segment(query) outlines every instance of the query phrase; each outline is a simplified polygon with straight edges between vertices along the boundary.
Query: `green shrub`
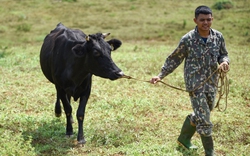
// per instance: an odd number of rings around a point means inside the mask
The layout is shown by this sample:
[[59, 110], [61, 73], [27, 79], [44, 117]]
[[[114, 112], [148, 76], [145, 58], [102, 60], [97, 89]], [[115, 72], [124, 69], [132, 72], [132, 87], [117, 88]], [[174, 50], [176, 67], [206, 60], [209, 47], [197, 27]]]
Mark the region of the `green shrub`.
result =
[[182, 27], [184, 30], [187, 24], [187, 21], [185, 20], [183, 20], [183, 24]]
[[228, 9], [233, 8], [233, 3], [231, 1], [227, 1], [225, 0], [223, 1], [219, 1], [214, 4], [212, 8], [213, 8], [217, 10]]
[[17, 31], [29, 32], [31, 29], [31, 25], [26, 23], [24, 23], [17, 26]]
[[68, 2], [77, 2], [77, 0], [63, 0], [61, 1]]
[[0, 46], [0, 59], [5, 57], [7, 54], [6, 50], [7, 50], [8, 47], [6, 46], [4, 47]]

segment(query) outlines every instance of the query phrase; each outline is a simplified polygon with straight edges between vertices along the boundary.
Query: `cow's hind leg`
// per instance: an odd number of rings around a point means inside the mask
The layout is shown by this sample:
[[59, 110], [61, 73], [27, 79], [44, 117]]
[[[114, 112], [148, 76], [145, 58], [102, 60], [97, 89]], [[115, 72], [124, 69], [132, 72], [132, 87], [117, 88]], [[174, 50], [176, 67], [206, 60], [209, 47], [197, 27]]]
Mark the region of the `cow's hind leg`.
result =
[[[70, 105], [71, 101], [71, 97], [72, 96], [68, 95], [67, 96], [69, 103]], [[72, 125], [74, 123], [72, 113], [71, 116], [70, 121]]]
[[55, 115], [56, 117], [60, 117], [62, 113], [61, 109], [60, 100], [58, 93], [57, 92], [57, 97], [55, 105]]
[[57, 92], [58, 96], [61, 100], [63, 105], [66, 116], [66, 123], [67, 121], [66, 128], [66, 136], [71, 137], [73, 135], [73, 131], [72, 122], [73, 121], [72, 116], [72, 108], [70, 104], [70, 98], [68, 97], [71, 97], [67, 95], [64, 90], [58, 87], [56, 87]]

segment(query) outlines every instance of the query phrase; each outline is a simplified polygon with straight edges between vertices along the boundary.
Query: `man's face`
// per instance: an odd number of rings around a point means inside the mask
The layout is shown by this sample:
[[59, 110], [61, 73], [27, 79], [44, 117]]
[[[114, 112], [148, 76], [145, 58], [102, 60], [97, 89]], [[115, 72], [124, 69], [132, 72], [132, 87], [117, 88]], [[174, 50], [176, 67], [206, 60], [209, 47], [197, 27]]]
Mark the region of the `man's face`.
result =
[[197, 18], [194, 18], [194, 21], [197, 25], [199, 31], [209, 31], [210, 28], [212, 24], [213, 18], [211, 14], [199, 14]]

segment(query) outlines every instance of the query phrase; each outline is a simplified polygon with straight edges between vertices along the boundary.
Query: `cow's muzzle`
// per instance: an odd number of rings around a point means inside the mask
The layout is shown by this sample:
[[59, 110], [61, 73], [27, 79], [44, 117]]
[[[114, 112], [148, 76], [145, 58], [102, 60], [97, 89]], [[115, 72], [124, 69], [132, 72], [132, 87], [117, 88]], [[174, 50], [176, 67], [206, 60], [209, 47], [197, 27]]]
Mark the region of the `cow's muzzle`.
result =
[[122, 78], [124, 75], [124, 74], [121, 70], [121, 72], [116, 73], [116, 75], [118, 78]]
[[124, 75], [124, 74], [121, 70], [120, 72], [116, 72], [111, 74], [109, 77], [110, 80], [115, 80], [123, 77]]

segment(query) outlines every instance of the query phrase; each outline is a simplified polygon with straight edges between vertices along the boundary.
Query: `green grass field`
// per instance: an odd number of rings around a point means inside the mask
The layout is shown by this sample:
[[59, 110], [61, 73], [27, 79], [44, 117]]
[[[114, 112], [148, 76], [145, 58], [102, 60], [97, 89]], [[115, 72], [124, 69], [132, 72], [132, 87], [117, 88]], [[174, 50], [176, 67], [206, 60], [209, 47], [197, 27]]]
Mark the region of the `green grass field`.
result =
[[[198, 133], [193, 138], [193, 143], [200, 147], [194, 152], [181, 151], [178, 147], [176, 141], [185, 117], [192, 111], [187, 93], [170, 88], [161, 84], [152, 85], [146, 82], [124, 79], [112, 81], [94, 76], [93, 81], [92, 92], [87, 106], [84, 126], [87, 143], [83, 146], [78, 145], [76, 140], [77, 128], [77, 123], [75, 119], [74, 128], [75, 134], [73, 138], [65, 138], [65, 114], [58, 118], [54, 117], [55, 88], [42, 74], [39, 63], [39, 53], [44, 37], [60, 22], [69, 27], [78, 28], [89, 34], [99, 32], [111, 32], [111, 38], [117, 38], [123, 40], [123, 45], [112, 54], [113, 59], [125, 74], [143, 80], [149, 80], [158, 73], [167, 56], [173, 51], [182, 35], [194, 28], [193, 15], [194, 9], [199, 5], [204, 4], [212, 7], [217, 0], [205, 1], [192, 0], [187, 2], [183, 1], [161, 0], [109, 0], [105, 1], [97, 0], [88, 1], [80, 0], [1, 0], [0, 11], [0, 140], [0, 155], [34, 156], [41, 155], [87, 155], [91, 156], [102, 155], [119, 156], [126, 155], [141, 156], [139, 155], [194, 156], [204, 155], [202, 145]], [[228, 77], [230, 81], [230, 92], [228, 98], [228, 105], [225, 112], [221, 112], [216, 109], [212, 112], [212, 121], [214, 125], [213, 133], [216, 153], [220, 156], [248, 156], [250, 151], [250, 79], [249, 64], [250, 56], [250, 2], [245, 0], [232, 1], [233, 7], [229, 9], [213, 10], [214, 22], [212, 27], [222, 32], [225, 38], [231, 61]], [[184, 88], [183, 70], [183, 64], [162, 81], [177, 87]], [[78, 105], [77, 101], [72, 103], [74, 115]], [[225, 97], [221, 102], [221, 107], [225, 107]]]

